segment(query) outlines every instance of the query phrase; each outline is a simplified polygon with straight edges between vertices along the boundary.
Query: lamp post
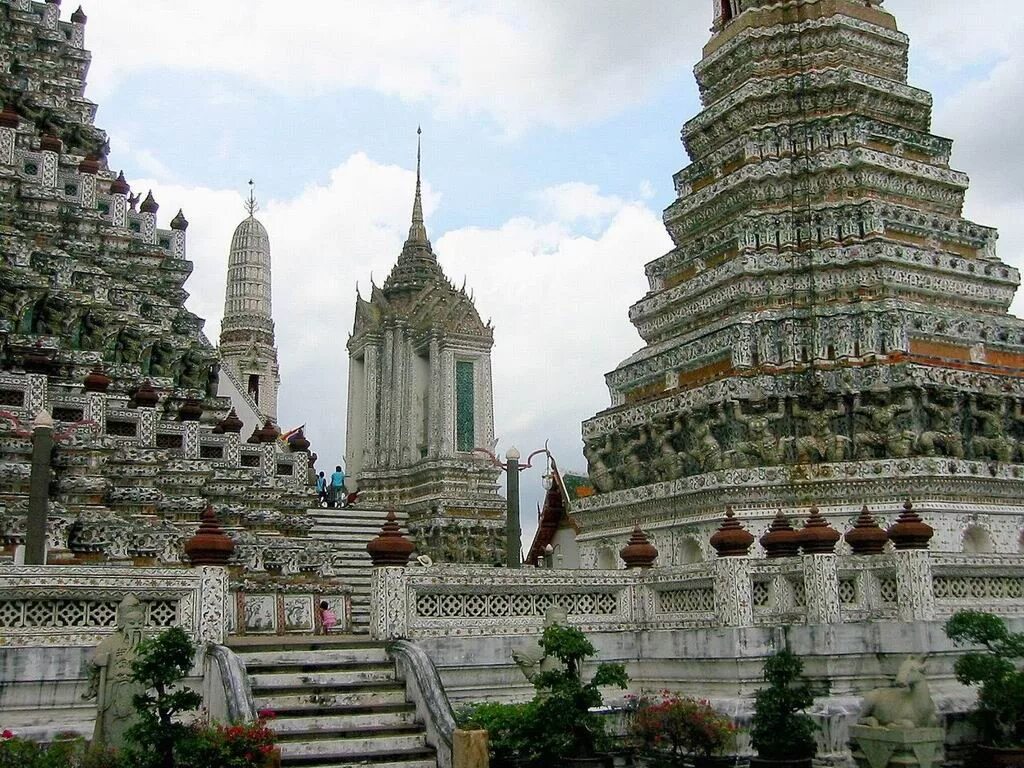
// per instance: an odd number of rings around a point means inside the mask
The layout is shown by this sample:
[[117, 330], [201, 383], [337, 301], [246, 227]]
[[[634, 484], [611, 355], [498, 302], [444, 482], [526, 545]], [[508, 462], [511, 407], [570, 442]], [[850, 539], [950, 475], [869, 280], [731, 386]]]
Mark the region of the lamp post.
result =
[[[525, 464], [520, 464], [521, 453], [513, 446], [509, 448], [505, 457], [507, 461], [503, 464], [491, 450], [476, 447], [473, 452], [486, 454], [494, 464], [507, 473], [506, 551], [506, 567], [511, 568], [521, 568], [521, 535], [519, 497], [519, 472], [532, 467], [532, 461], [535, 456], [542, 454], [551, 458], [546, 443], [544, 447], [533, 452], [528, 456]], [[545, 474], [545, 489], [550, 481], [549, 474]]]

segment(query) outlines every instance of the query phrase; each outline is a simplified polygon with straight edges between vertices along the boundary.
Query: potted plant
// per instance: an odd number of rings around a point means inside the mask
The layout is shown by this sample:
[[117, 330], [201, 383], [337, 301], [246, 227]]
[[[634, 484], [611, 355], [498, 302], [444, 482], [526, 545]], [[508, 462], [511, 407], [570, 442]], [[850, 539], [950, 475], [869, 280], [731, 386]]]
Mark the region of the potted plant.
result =
[[978, 764], [991, 768], [1000, 768], [1024, 766], [1024, 672], [1019, 667], [1019, 659], [1024, 658], [1024, 633], [1010, 632], [1002, 618], [988, 613], [973, 611], [960, 611], [945, 624], [946, 635], [957, 644], [982, 646], [984, 650], [967, 652], [956, 661], [954, 668], [957, 679], [965, 685], [979, 685], [978, 706], [973, 716], [981, 744], [978, 749]]
[[630, 729], [639, 750], [647, 759], [652, 768], [682, 768], [685, 760], [692, 757], [695, 768], [713, 768], [719, 765], [731, 765], [734, 761], [718, 757], [734, 740], [735, 729], [730, 719], [716, 711], [708, 701], [674, 695], [664, 690], [659, 701], [641, 697], [637, 702]]
[[783, 650], [769, 657], [765, 662], [763, 676], [768, 685], [756, 693], [751, 731], [751, 742], [758, 755], [751, 759], [751, 768], [810, 768], [817, 749], [816, 733], [819, 726], [803, 711], [813, 703], [815, 692], [810, 683], [802, 677], [803, 662], [789, 650]]

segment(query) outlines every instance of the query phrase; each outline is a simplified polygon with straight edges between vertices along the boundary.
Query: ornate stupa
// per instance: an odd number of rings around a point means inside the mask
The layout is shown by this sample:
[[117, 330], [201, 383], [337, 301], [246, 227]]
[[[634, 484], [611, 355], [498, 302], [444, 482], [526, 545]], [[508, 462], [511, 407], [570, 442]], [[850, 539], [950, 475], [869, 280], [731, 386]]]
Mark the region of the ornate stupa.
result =
[[853, 519], [864, 504], [889, 522], [907, 498], [936, 530], [933, 550], [1018, 552], [1024, 518], [1024, 386], [1024, 323], [1007, 314], [1020, 274], [995, 256], [996, 231], [962, 218], [968, 177], [949, 167], [952, 142], [930, 132], [932, 97], [907, 83], [908, 40], [879, 0], [714, 0], [714, 31], [695, 70], [704, 109], [682, 127], [682, 140], [693, 162], [674, 176], [677, 198], [663, 213], [674, 249], [645, 266], [651, 289], [629, 311], [645, 345], [606, 376], [612, 405], [582, 425], [591, 478], [600, 493], [579, 503], [586, 562], [607, 564], [638, 520], [669, 563], [708, 554], [707, 537], [726, 504], [763, 531], [780, 507], [803, 518], [812, 503], [835, 522]]
[[490, 351], [493, 345], [493, 328], [482, 320], [465, 288], [457, 289], [446, 277], [433, 252], [424, 223], [421, 195], [420, 154], [418, 147], [416, 187], [409, 235], [393, 268], [382, 287], [374, 285], [369, 300], [357, 297], [353, 332], [347, 344], [350, 356], [346, 456], [346, 473], [358, 483], [361, 506], [393, 506], [408, 514], [408, 528], [419, 552], [440, 561], [491, 563], [504, 561], [504, 501], [497, 492], [498, 469], [477, 448], [491, 449], [494, 437]]
[[280, 379], [272, 312], [271, 261], [269, 237], [266, 229], [255, 216], [258, 206], [250, 182], [250, 197], [246, 204], [247, 217], [236, 227], [231, 242], [226, 283], [224, 312], [221, 328], [219, 349], [222, 369], [232, 386], [223, 388], [222, 394], [231, 395], [240, 416], [248, 415], [260, 426], [267, 419], [277, 421], [277, 398]]

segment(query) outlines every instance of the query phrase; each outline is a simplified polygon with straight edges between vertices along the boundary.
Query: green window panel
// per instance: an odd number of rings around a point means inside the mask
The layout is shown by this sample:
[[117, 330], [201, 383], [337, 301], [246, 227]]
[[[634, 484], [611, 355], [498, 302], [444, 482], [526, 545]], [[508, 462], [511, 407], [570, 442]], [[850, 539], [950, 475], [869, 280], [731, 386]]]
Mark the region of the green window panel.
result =
[[474, 363], [465, 361], [457, 361], [455, 374], [456, 402], [456, 449], [461, 452], [471, 452], [475, 446]]

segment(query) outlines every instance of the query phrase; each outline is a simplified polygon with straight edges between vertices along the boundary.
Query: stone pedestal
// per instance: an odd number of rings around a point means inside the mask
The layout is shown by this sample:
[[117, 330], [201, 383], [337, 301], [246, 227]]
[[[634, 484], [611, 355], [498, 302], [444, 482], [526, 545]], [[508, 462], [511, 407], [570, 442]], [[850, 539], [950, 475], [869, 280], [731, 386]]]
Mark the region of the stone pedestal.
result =
[[452, 743], [452, 768], [489, 768], [488, 732], [484, 730], [467, 730], [457, 729], [453, 732]]
[[937, 768], [942, 764], [943, 756], [944, 730], [937, 727], [900, 729], [855, 725], [850, 728], [852, 756], [859, 768]]

